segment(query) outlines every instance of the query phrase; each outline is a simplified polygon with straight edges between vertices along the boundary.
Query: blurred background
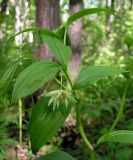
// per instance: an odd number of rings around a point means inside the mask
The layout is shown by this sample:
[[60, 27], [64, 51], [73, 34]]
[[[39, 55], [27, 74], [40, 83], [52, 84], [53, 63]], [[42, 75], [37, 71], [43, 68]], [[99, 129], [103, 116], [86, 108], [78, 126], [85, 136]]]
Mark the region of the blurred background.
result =
[[[116, 11], [117, 17], [105, 13], [87, 16], [73, 23], [69, 29], [69, 34], [73, 53], [70, 65], [73, 79], [75, 78], [81, 66], [86, 65], [111, 65], [124, 68], [133, 72], [133, 47], [129, 50], [125, 43], [124, 38], [126, 36], [133, 36], [133, 0], [35, 0], [0, 0], [0, 78], [11, 64], [15, 62], [18, 58], [25, 57], [33, 57], [24, 62], [14, 75], [16, 77], [20, 71], [33, 62], [36, 57], [40, 59], [50, 59], [52, 58], [47, 47], [41, 41], [37, 33], [28, 32], [17, 36], [10, 42], [7, 40], [16, 33], [24, 29], [34, 27], [43, 28], [47, 28], [50, 30], [54, 30], [59, 26], [65, 23], [68, 17], [74, 13], [84, 8], [95, 8], [99, 7], [106, 8], [110, 8]], [[23, 143], [21, 148], [19, 145], [19, 125], [18, 104], [10, 104], [13, 85], [16, 79], [14, 78], [6, 93], [2, 94], [0, 98], [0, 160], [26, 160], [33, 159], [38, 156], [48, 152], [60, 149], [66, 151], [72, 155], [78, 160], [88, 160], [88, 151], [82, 142], [76, 126], [74, 109], [63, 127], [59, 130], [58, 134], [46, 145], [40, 150], [36, 156], [31, 153], [28, 134], [27, 133], [27, 127], [32, 107], [31, 102], [31, 98], [27, 97], [23, 105]], [[123, 76], [118, 76], [120, 77], [108, 78], [89, 86], [85, 91], [79, 93], [83, 98], [82, 111], [85, 130], [94, 147], [99, 137], [107, 131], [115, 118], [118, 110], [121, 97], [123, 92], [123, 88], [125, 80]], [[98, 160], [133, 160], [133, 146], [113, 143], [109, 143], [96, 147], [97, 154], [96, 156]], [[119, 129], [128, 129], [133, 130], [133, 86], [130, 82], [124, 113], [117, 127]], [[131, 76], [131, 83], [133, 77]]]

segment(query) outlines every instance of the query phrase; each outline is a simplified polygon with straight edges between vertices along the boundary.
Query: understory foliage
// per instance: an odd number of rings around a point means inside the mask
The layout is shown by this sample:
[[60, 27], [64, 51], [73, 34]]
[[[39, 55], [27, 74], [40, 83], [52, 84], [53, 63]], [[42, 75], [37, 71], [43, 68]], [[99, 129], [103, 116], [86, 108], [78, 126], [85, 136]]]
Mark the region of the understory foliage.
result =
[[[132, 155], [131, 145], [133, 144], [133, 120], [131, 116], [133, 111], [131, 107], [132, 103], [132, 62], [132, 53], [133, 39], [128, 32], [121, 32], [123, 38], [120, 46], [118, 45], [116, 49], [118, 51], [116, 55], [121, 57], [112, 59], [114, 51], [109, 49], [113, 43], [117, 43], [118, 32], [113, 32], [108, 35], [113, 37], [112, 41], [106, 42], [104, 35], [94, 35], [97, 37], [92, 37], [94, 45], [87, 38], [87, 34], [84, 35], [85, 40], [83, 44], [84, 46], [83, 64], [78, 75], [74, 81], [72, 79], [71, 68], [69, 68], [69, 64], [72, 54], [71, 44], [69, 40], [68, 27], [76, 20], [87, 15], [102, 13], [112, 15], [116, 20], [114, 28], [120, 27], [121, 22], [117, 14], [113, 10], [105, 8], [92, 8], [90, 9], [84, 9], [74, 14], [67, 19], [66, 23], [52, 32], [47, 29], [33, 28], [29, 28], [17, 33], [10, 38], [7, 43], [10, 46], [16, 36], [24, 33], [33, 32], [38, 34], [40, 41], [46, 44], [54, 58], [53, 61], [43, 60], [39, 60], [32, 55], [31, 46], [25, 47], [24, 43], [22, 47], [27, 49], [22, 55], [17, 57], [7, 69], [1, 73], [0, 86], [1, 104], [0, 109], [1, 114], [0, 125], [0, 138], [3, 139], [0, 143], [0, 156], [4, 159], [6, 149], [7, 145], [16, 145], [16, 141], [10, 138], [9, 131], [6, 129], [15, 127], [16, 125], [19, 130], [19, 142], [22, 146], [22, 131], [28, 132], [32, 153], [35, 154], [45, 145], [50, 142], [53, 137], [56, 136], [59, 129], [71, 113], [76, 116], [77, 124], [77, 133], [81, 135], [82, 143], [78, 146], [83, 152], [80, 159], [86, 159], [89, 155], [91, 160], [98, 159], [104, 159], [104, 160], [115, 157], [118, 160], [120, 159], [127, 160], [131, 159]], [[41, 157], [37, 158], [37, 160], [60, 160], [75, 160], [77, 155], [69, 151], [69, 153], [62, 151], [58, 148], [47, 154]], [[104, 34], [104, 25], [98, 26], [97, 22], [92, 22], [92, 31], [95, 30]], [[28, 95], [31, 99], [31, 104], [32, 108], [27, 109], [24, 107], [25, 99]], [[37, 105], [32, 95], [40, 89], [41, 94], [38, 95]], [[107, 48], [97, 48], [98, 42], [103, 44], [106, 43]], [[128, 57], [126, 59], [121, 55], [123, 51], [129, 53]], [[27, 113], [28, 117], [24, 123], [23, 121], [23, 112]], [[92, 51], [94, 54], [91, 60], [86, 59]], [[124, 49], [120, 49], [122, 45], [126, 46]], [[87, 43], [89, 43], [91, 47], [86, 47]], [[90, 33], [86, 27], [85, 31]], [[93, 60], [94, 56], [97, 60]], [[85, 124], [90, 124], [89, 127]], [[87, 23], [85, 20], [84, 25]], [[99, 41], [103, 38], [102, 42]], [[106, 55], [105, 59], [102, 58]], [[21, 47], [21, 53], [23, 50]]]

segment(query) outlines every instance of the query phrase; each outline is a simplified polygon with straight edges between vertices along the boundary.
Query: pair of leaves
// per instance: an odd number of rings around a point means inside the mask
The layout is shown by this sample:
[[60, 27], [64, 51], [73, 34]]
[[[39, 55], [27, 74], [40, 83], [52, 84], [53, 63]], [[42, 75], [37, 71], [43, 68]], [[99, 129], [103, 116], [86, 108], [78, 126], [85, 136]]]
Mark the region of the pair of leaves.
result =
[[70, 112], [72, 105], [70, 102], [66, 108], [65, 104], [62, 102], [60, 102], [59, 107], [54, 109], [54, 111], [52, 106], [48, 106], [49, 101], [49, 97], [42, 97], [38, 103], [33, 110], [31, 118], [29, 125], [28, 131], [29, 131], [31, 143], [32, 152], [35, 153], [47, 142], [55, 135], [58, 130], [64, 122]]
[[74, 160], [74, 158], [68, 154], [64, 152], [60, 151], [56, 151], [51, 153], [50, 153], [37, 159], [38, 160]]
[[19, 64], [19, 61], [16, 62], [10, 67], [8, 69], [5, 73], [0, 80], [0, 95], [1, 95], [5, 92], [9, 85], [12, 80], [12, 79], [17, 68]]
[[116, 130], [118, 131], [114, 131], [107, 133], [101, 137], [98, 141], [98, 144], [105, 142], [118, 142], [130, 144], [133, 144], [133, 131], [127, 130]]
[[59, 69], [59, 66], [56, 64], [50, 61], [45, 61], [41, 60], [41, 61], [36, 62], [29, 66], [24, 70], [20, 73], [15, 84], [13, 92], [12, 101], [13, 102], [14, 102], [19, 99], [26, 96], [31, 94], [41, 87], [46, 83], [54, 78]]
[[88, 67], [84, 67], [80, 72], [75, 82], [74, 87], [75, 90], [78, 89], [84, 88], [88, 86], [91, 83], [95, 83], [95, 82], [108, 76], [111, 76], [118, 75], [124, 71], [119, 70], [121, 69], [116, 69], [115, 67], [109, 66], [86, 66]]

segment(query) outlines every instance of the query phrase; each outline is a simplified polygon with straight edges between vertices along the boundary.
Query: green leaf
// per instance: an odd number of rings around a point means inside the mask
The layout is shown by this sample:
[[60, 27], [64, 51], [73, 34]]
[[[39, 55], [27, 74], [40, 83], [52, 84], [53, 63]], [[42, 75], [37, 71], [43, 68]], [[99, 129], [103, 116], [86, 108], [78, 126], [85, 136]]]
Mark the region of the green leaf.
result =
[[0, 95], [2, 95], [6, 90], [12, 80], [12, 79], [17, 68], [19, 63], [19, 61], [16, 62], [9, 68], [8, 69], [5, 73], [0, 80]]
[[113, 131], [108, 133], [104, 135], [98, 140], [98, 144], [105, 142], [121, 142], [122, 143], [133, 144], [133, 131], [127, 130], [120, 130], [116, 131]]
[[42, 32], [40, 33], [42, 38], [42, 39], [48, 46], [51, 52], [63, 66], [66, 66], [68, 63], [71, 57], [71, 55], [72, 51], [70, 47], [63, 44], [63, 42], [56, 37], [50, 36], [52, 35], [47, 35]]
[[47, 142], [53, 137], [64, 122], [70, 112], [72, 106], [73, 105], [69, 103], [69, 104], [66, 108], [65, 103], [59, 103], [59, 107], [54, 109], [54, 111], [52, 106], [48, 106], [49, 101], [49, 97], [42, 97], [39, 102], [33, 110], [30, 123], [29, 122], [29, 127], [28, 129], [30, 136], [32, 152], [35, 153]]
[[[30, 32], [39, 32], [41, 36], [43, 41], [47, 44], [52, 53], [63, 66], [66, 66], [68, 63], [71, 57], [71, 55], [72, 51], [70, 47], [63, 44], [62, 39], [59, 34], [53, 34], [55, 33], [48, 31], [50, 30], [39, 28], [28, 28], [22, 31], [17, 33], [11, 37], [10, 38], [9, 40], [13, 40], [11, 39], [14, 38], [14, 37], [23, 33]], [[62, 33], [64, 29], [64, 27], [62, 31], [62, 29], [58, 32], [60, 32], [61, 35]], [[67, 33], [67, 40], [69, 43], [69, 38]]]
[[60, 151], [55, 151], [57, 152], [53, 152], [39, 158], [36, 160], [74, 160], [74, 158], [68, 154], [64, 152]]
[[74, 89], [78, 89], [87, 87], [90, 83], [93, 83], [108, 76], [110, 76], [119, 75], [121, 72], [121, 70], [111, 66], [88, 66], [84, 68], [80, 71], [80, 72], [76, 80], [74, 85]]
[[67, 23], [67, 25], [69, 25], [78, 19], [82, 17], [87, 15], [100, 13], [103, 12], [110, 13], [115, 15], [115, 12], [113, 10], [106, 8], [92, 8], [88, 9], [84, 9], [78, 12], [77, 12], [68, 18]]
[[41, 32], [46, 35], [48, 35], [59, 38], [58, 36], [57, 36], [52, 32], [47, 29], [43, 28], [29, 28], [25, 29], [15, 34], [9, 38], [9, 41], [16, 37], [17, 36], [24, 33], [29, 32], [40, 32], [41, 34]]
[[133, 45], [133, 38], [129, 36], [125, 36], [125, 42], [127, 45], [130, 50], [131, 45]]
[[24, 70], [20, 73], [16, 81], [13, 92], [12, 101], [13, 102], [21, 98], [31, 94], [41, 87], [50, 80], [52, 80], [55, 76], [59, 69], [59, 67], [58, 65], [54, 63], [49, 61], [45, 61], [41, 60], [41, 61], [36, 62], [29, 66]]

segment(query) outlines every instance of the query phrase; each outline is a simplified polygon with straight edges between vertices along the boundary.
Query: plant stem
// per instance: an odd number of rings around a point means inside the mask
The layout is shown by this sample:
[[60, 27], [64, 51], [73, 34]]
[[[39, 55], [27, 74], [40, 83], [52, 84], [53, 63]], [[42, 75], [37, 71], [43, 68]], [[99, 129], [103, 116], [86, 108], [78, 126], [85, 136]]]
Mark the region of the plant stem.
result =
[[119, 109], [118, 113], [109, 131], [112, 131], [115, 127], [119, 120], [123, 112], [124, 105], [125, 105], [126, 96], [128, 88], [129, 81], [127, 82], [126, 83], [124, 89], [123, 95], [122, 98]]
[[33, 108], [35, 105], [33, 95], [31, 97], [31, 101]]
[[18, 103], [19, 103], [19, 143], [21, 147], [22, 145], [22, 103], [21, 98]]
[[65, 25], [65, 29], [64, 38], [64, 45], [66, 45], [67, 32], [67, 27]]
[[92, 151], [94, 150], [91, 144], [88, 140], [86, 136], [82, 125], [80, 111], [80, 102], [77, 102], [76, 109], [77, 121], [80, 133], [84, 143], [85, 143], [89, 150]]
[[63, 69], [64, 72], [66, 76], [67, 80], [68, 80], [71, 87], [72, 88], [73, 88], [73, 84], [71, 80], [67, 71], [68, 70]]
[[94, 151], [90, 151], [90, 160], [95, 160], [95, 152]]
[[[94, 150], [91, 144], [87, 138], [86, 136], [82, 125], [80, 112], [81, 108], [80, 109], [81, 106], [80, 101], [76, 95], [74, 90], [73, 92], [73, 95], [77, 102], [76, 105], [76, 110], [77, 122], [79, 130], [81, 136], [83, 141], [89, 150], [90, 152], [90, 159], [93, 160], [95, 159], [94, 155], [94, 151], [92, 150]], [[65, 70], [63, 70], [66, 76], [66, 77], [68, 80], [70, 84], [71, 88], [73, 88], [73, 84], [71, 80], [67, 71]]]
[[[76, 110], [77, 122], [79, 129], [79, 131], [84, 143], [85, 143], [90, 152], [90, 160], [94, 160], [95, 158], [94, 153], [93, 149], [94, 150], [91, 144], [87, 138], [84, 131], [81, 120], [80, 109], [80, 101], [76, 95], [75, 91], [73, 91], [73, 84], [69, 76], [67, 69], [65, 69], [62, 67], [63, 72], [65, 73], [66, 77], [69, 82], [70, 85], [73, 92], [73, 95], [76, 101], [77, 101], [76, 106]], [[65, 27], [64, 41], [64, 45], [66, 45], [67, 28]]]

